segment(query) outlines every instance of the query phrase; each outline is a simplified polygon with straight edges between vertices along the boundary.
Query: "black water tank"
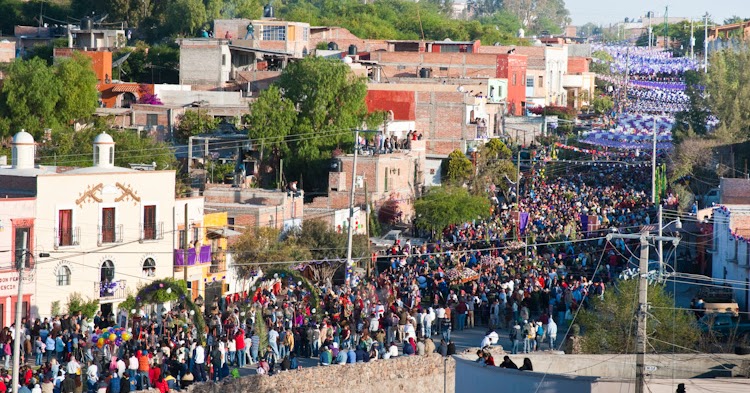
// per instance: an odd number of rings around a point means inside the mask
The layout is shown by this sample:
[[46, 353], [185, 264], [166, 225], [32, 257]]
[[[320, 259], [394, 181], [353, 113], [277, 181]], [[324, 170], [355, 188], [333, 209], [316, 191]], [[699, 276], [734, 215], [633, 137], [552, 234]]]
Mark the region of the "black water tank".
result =
[[331, 160], [330, 167], [330, 172], [342, 172], [343, 170], [343, 164], [341, 159], [335, 158]]
[[93, 28], [93, 20], [89, 17], [83, 17], [81, 20], [81, 30], [88, 31], [92, 30]]
[[327, 48], [328, 46], [328, 50], [338, 50], [338, 44], [334, 42], [329, 42]]
[[358, 49], [356, 45], [352, 44], [348, 46], [348, 55], [352, 56], [356, 56], [358, 52]]
[[274, 9], [272, 5], [270, 4], [268, 4], [264, 6], [263, 11], [263, 17], [266, 18], [274, 18]]
[[419, 71], [419, 77], [422, 78], [430, 78], [431, 76], [431, 69], [429, 68], [421, 68]]

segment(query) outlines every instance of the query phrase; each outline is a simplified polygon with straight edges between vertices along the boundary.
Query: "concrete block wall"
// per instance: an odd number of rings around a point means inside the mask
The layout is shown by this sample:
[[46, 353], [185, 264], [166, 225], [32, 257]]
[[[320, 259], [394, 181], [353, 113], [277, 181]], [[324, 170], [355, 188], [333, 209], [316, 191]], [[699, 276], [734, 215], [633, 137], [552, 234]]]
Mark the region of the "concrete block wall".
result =
[[[217, 86], [222, 84], [222, 66], [221, 62], [222, 54], [222, 50], [220, 45], [212, 45], [183, 45], [180, 49], [180, 84], [195, 85], [210, 85]], [[228, 57], [225, 61], [229, 62]]]
[[278, 392], [291, 393], [326, 393], [335, 392], [360, 393], [383, 392], [396, 393], [400, 392], [417, 393], [427, 393], [442, 392], [451, 393], [455, 392], [455, 360], [433, 354], [429, 356], [408, 356], [385, 360], [379, 360], [363, 363], [314, 367], [282, 372], [273, 376], [255, 375], [234, 379], [229, 378], [217, 384], [211, 383], [196, 384], [188, 388], [188, 393], [274, 393]]

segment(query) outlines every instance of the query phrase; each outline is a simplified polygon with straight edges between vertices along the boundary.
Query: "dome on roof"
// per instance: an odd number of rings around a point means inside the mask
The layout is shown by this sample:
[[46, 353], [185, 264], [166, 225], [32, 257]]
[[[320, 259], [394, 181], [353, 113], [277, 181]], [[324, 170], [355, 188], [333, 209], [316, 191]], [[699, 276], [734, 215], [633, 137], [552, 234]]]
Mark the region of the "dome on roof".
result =
[[105, 132], [102, 132], [102, 133], [96, 136], [94, 140], [94, 144], [110, 144], [114, 143], [114, 142], [111, 136]]
[[31, 144], [35, 143], [33, 136], [29, 133], [24, 130], [21, 130], [21, 131], [15, 134], [13, 138], [13, 144]]
[[352, 64], [353, 62], [352, 58], [348, 56], [345, 56], [342, 60], [344, 63], [348, 64]]

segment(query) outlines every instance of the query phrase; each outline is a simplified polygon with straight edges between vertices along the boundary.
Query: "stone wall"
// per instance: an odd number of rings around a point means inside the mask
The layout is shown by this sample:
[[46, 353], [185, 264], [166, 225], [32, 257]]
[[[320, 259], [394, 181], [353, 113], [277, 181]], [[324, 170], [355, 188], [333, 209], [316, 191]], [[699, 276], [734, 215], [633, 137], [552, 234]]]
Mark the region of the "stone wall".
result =
[[268, 393], [300, 393], [304, 392], [317, 393], [343, 392], [352, 393], [387, 392], [431, 393], [444, 391], [444, 375], [448, 378], [445, 382], [447, 388], [446, 392], [451, 393], [455, 392], [455, 361], [434, 354], [430, 356], [410, 356], [364, 363], [305, 368], [301, 370], [282, 372], [273, 376], [255, 375], [234, 379], [227, 379], [219, 384], [209, 383], [198, 384], [190, 387], [187, 393], [247, 393], [251, 392]]

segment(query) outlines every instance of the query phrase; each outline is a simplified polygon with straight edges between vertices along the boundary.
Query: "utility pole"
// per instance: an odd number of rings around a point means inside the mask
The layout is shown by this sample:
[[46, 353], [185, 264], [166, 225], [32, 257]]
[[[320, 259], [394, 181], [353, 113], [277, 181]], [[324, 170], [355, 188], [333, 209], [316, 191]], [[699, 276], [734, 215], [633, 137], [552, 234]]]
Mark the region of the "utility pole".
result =
[[653, 136], [652, 159], [652, 191], [651, 202], [656, 204], [657, 195], [656, 184], [656, 166], [657, 144], [657, 128], [656, 115], [654, 115], [653, 124]]
[[707, 73], [707, 68], [708, 64], [707, 60], [708, 50], [708, 36], [707, 32], [708, 24], [708, 20], [709, 14], [706, 12], [704, 16], [705, 21], [704, 30], [704, 60], [703, 64], [704, 66], [704, 73]]
[[691, 24], [690, 43], [690, 56], [694, 61], [694, 49], [695, 45], [694, 26], [694, 21], [692, 17], [691, 19]]
[[651, 236], [646, 230], [638, 234], [608, 234], [606, 237], [608, 241], [615, 239], [638, 239], [640, 243], [639, 276], [638, 307], [636, 311], [637, 315], [636, 362], [636, 378], [635, 393], [645, 393], [648, 391], [645, 381], [645, 356], [647, 349], [647, 329], [646, 329], [648, 306], [648, 271], [649, 249], [649, 240], [662, 241], [671, 241], [676, 248], [681, 238], [675, 237]]
[[[19, 388], [20, 351], [21, 343], [21, 334], [23, 327], [21, 323], [23, 304], [23, 275], [28, 251], [27, 248], [29, 231], [22, 231], [22, 244], [20, 249], [21, 253], [15, 255], [16, 259], [16, 267], [18, 271], [18, 287], [16, 303], [15, 328], [13, 342], [13, 360], [12, 383], [12, 388], [13, 392], [18, 392]], [[12, 250], [17, 253], [18, 250]]]
[[664, 42], [664, 46], [665, 50], [668, 50], [668, 45], [669, 37], [668, 32], [669, 34], [668, 14], [668, 6], [666, 6], [665, 13], [664, 23], [665, 25]]
[[640, 236], [639, 282], [637, 319], [636, 360], [636, 384], [635, 389], [636, 393], [646, 393], [645, 378], [645, 354], [647, 350], [647, 333], [648, 287], [648, 281], [647, 277], [648, 273], [649, 245], [647, 238], [647, 232], [642, 232]]
[[653, 13], [650, 11], [647, 12], [649, 22], [648, 33], [648, 41], [649, 39], [648, 46], [649, 52], [651, 51], [652, 47], [652, 41], [653, 43], [652, 36], [653, 31], [652, 26], [652, 17]]
[[357, 162], [359, 146], [359, 130], [355, 130], [354, 147], [353, 163], [352, 167], [350, 196], [349, 207], [348, 235], [347, 242], [346, 276], [346, 281], [350, 286], [351, 272], [353, 268], [352, 251], [352, 247], [353, 235], [355, 194], [356, 178]]

